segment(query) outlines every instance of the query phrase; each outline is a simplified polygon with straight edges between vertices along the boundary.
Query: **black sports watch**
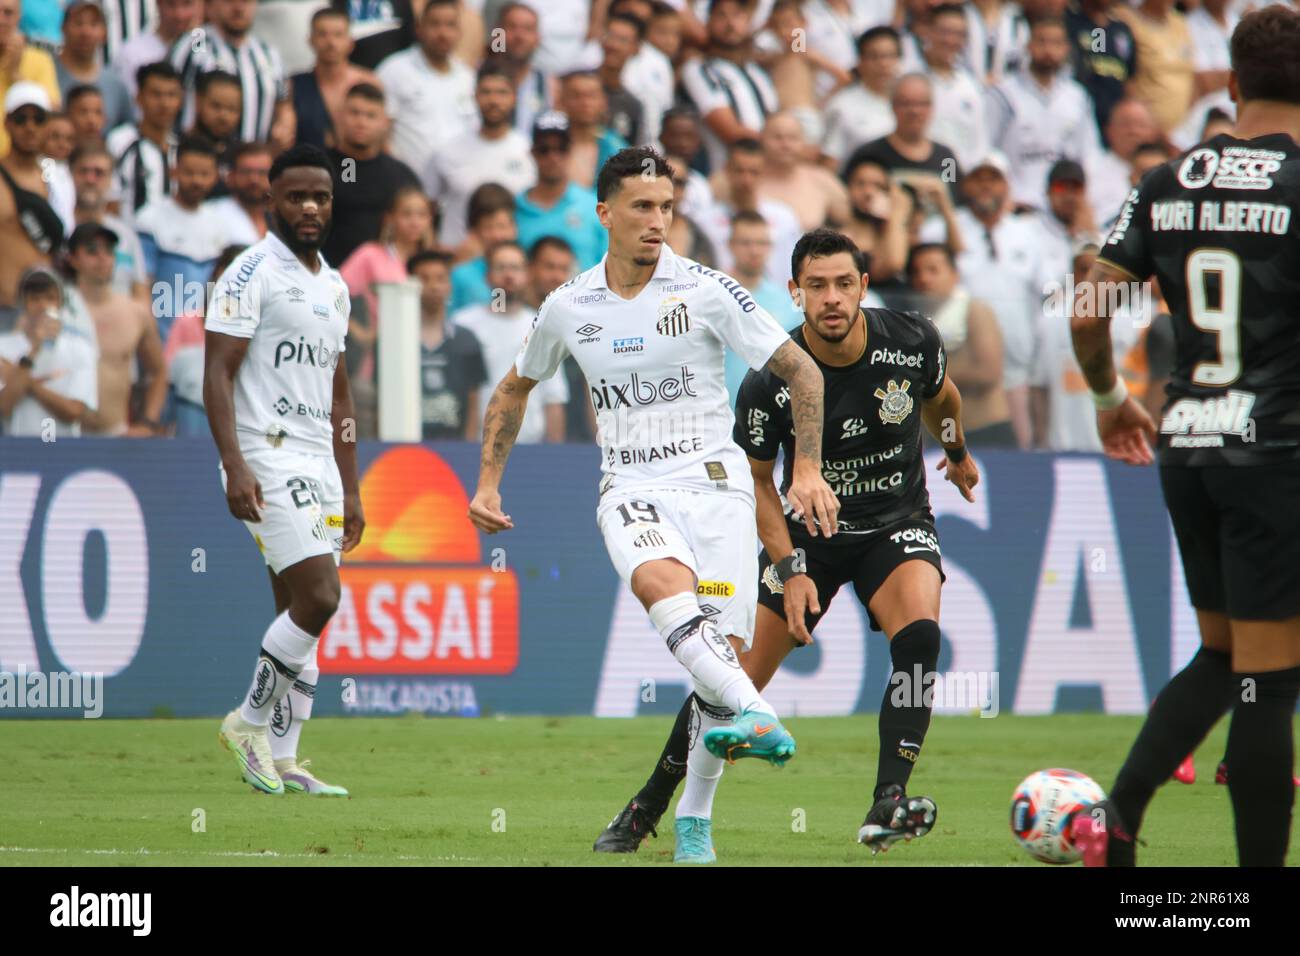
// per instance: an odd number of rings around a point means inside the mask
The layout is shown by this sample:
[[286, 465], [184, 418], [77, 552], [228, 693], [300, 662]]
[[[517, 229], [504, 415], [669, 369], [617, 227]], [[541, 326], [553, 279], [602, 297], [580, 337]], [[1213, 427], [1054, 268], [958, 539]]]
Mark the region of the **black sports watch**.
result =
[[807, 573], [806, 552], [801, 548], [795, 548], [791, 554], [774, 565], [778, 579], [783, 585], [793, 576]]
[[944, 447], [945, 454], [949, 461], [955, 464], [959, 463], [965, 459], [968, 453], [965, 444], [954, 447]]
[[29, 371], [33, 369], [35, 363], [29, 355], [23, 355], [18, 360], [17, 364], [22, 368]]

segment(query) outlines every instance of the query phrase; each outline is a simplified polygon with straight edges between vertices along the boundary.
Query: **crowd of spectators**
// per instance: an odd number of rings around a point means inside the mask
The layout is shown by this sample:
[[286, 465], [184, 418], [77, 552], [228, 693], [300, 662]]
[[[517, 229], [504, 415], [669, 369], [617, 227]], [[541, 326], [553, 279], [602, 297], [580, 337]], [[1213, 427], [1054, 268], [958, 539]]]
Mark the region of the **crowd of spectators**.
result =
[[[854, 238], [871, 279], [865, 305], [923, 310], [942, 332], [973, 446], [1096, 451], [1091, 402], [1068, 341], [1071, 277], [1081, 280], [1129, 190], [1153, 167], [1232, 126], [1227, 41], [1252, 0], [966, 0], [54, 0], [0, 0], [0, 433], [24, 437], [205, 435], [201, 393], [204, 307], [215, 275], [267, 231], [268, 172], [275, 155], [299, 141], [326, 148], [336, 168], [333, 227], [323, 252], [353, 296], [347, 355], [363, 437], [375, 434], [379, 283], [416, 279], [420, 293], [421, 411], [425, 438], [477, 438], [487, 395], [508, 366], [544, 297], [606, 252], [592, 184], [603, 161], [626, 145], [652, 144], [671, 160], [676, 211], [667, 242], [674, 251], [730, 273], [787, 328], [802, 320], [787, 289], [791, 250], [802, 231], [829, 224]], [[1159, 406], [1171, 335], [1158, 289], [1147, 289], [1115, 320], [1116, 361], [1131, 390]], [[581, 372], [571, 363], [531, 401], [520, 442], [592, 441], [595, 424]], [[733, 397], [745, 367], [731, 355], [726, 380]]]

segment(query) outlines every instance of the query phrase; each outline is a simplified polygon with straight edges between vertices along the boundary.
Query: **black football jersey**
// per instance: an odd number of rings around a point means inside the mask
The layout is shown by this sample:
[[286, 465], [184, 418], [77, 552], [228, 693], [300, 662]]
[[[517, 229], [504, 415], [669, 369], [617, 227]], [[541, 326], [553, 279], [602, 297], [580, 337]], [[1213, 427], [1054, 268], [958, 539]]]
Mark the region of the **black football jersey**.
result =
[[1176, 356], [1159, 427], [1159, 454], [1162, 465], [1249, 465], [1300, 457], [1300, 215], [1300, 146], [1286, 134], [1274, 134], [1243, 141], [1223, 133], [1169, 163], [1152, 170], [1128, 198], [1098, 257], [1141, 281], [1156, 275], [1172, 316]]
[[[929, 507], [921, 449], [921, 403], [936, 396], [944, 385], [946, 359], [940, 334], [930, 320], [917, 312], [862, 308], [867, 331], [866, 348], [857, 362], [845, 367], [828, 366], [814, 358], [825, 380], [822, 475], [840, 501], [838, 524], [840, 533], [865, 533]], [[774, 461], [779, 447], [785, 451], [781, 491], [787, 491], [792, 481], [795, 438], [787, 384], [768, 370], [750, 370], [739, 388], [735, 411], [734, 441], [753, 459]], [[790, 337], [812, 356], [801, 326]]]

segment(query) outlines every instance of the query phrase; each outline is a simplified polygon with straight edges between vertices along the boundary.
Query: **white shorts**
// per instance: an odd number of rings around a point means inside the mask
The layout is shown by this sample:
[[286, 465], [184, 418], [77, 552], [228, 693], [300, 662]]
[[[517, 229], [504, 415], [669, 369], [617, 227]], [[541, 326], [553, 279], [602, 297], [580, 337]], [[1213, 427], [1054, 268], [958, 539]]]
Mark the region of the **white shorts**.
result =
[[703, 612], [714, 621], [724, 635], [741, 637], [747, 648], [752, 640], [756, 614], [758, 579], [758, 542], [754, 504], [747, 498], [732, 494], [676, 489], [652, 489], [608, 492], [597, 507], [597, 522], [614, 566], [621, 579], [630, 586], [632, 574], [642, 562], [672, 557], [693, 570], [697, 580], [697, 596]]
[[[261, 486], [264, 504], [261, 522], [243, 522], [259, 547], [268, 566], [277, 573], [310, 557], [332, 554], [337, 565], [341, 558], [343, 527], [343, 489], [337, 466], [332, 457], [269, 448], [244, 450], [244, 458]], [[222, 489], [226, 488], [227, 474], [221, 469]]]

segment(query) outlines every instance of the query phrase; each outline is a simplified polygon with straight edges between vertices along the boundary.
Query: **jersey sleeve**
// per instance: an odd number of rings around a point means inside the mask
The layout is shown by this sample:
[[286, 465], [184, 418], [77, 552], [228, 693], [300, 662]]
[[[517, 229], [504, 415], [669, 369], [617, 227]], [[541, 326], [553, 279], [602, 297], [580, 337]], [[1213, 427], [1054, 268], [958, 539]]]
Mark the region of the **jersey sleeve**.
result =
[[252, 275], [241, 277], [240, 269], [246, 269], [248, 260], [242, 257], [230, 265], [217, 282], [215, 291], [208, 304], [204, 329], [239, 338], [251, 339], [259, 325], [263, 295], [263, 283], [260, 271], [254, 262]]
[[1149, 174], [1139, 186], [1131, 189], [1097, 257], [1097, 262], [1117, 267], [1138, 280], [1146, 280], [1154, 270], [1150, 240], [1147, 231], [1153, 194], [1163, 181], [1164, 168], [1161, 167]]
[[923, 338], [923, 367], [925, 375], [922, 391], [922, 399], [932, 399], [942, 391], [946, 378], [946, 353], [941, 334], [932, 321], [927, 316], [916, 314], [921, 325]]
[[774, 398], [774, 388], [779, 382], [766, 373], [750, 370], [744, 378], [737, 393], [733, 439], [748, 456], [756, 460], [770, 461], [775, 459], [780, 443], [783, 426], [781, 412], [777, 407]]
[[717, 336], [729, 347], [752, 369], [762, 369], [781, 346], [790, 340], [789, 334], [751, 295], [736, 284], [734, 293], [725, 288], [716, 276], [711, 279], [707, 277], [702, 281], [714, 283], [713, 307], [709, 312], [709, 322]]
[[731, 103], [725, 90], [714, 73], [702, 59], [698, 58], [687, 63], [682, 67], [681, 82], [689, 98], [695, 105], [701, 117], [706, 117], [715, 110], [721, 108], [731, 108]]
[[556, 295], [558, 290], [544, 301], [518, 354], [515, 363], [516, 372], [522, 377], [543, 381], [553, 376], [569, 353], [560, 329]]

